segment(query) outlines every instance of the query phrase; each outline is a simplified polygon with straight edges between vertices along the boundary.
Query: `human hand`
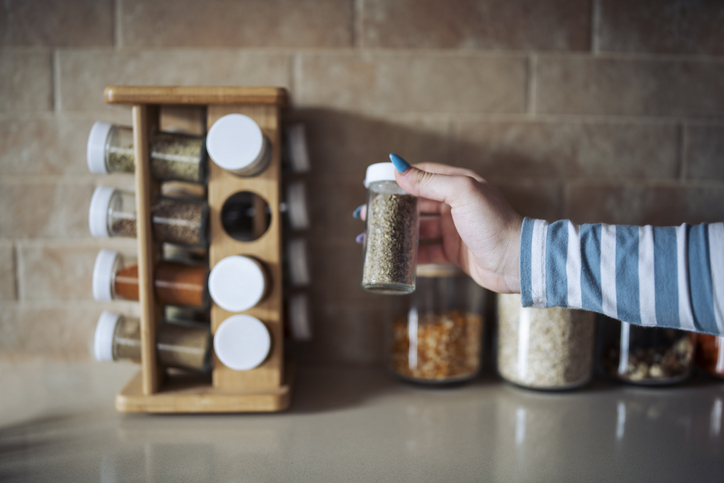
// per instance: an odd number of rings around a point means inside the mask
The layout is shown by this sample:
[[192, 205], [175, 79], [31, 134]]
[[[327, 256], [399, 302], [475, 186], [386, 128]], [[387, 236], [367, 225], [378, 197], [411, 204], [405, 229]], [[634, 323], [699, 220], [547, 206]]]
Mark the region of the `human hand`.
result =
[[[418, 251], [418, 264], [455, 264], [467, 273], [480, 285], [493, 291], [503, 293], [518, 293], [520, 289], [519, 258], [521, 225], [523, 218], [510, 206], [501, 193], [480, 176], [471, 170], [433, 163], [423, 163], [412, 166], [395, 154], [389, 156], [397, 168], [396, 179], [399, 186], [407, 192], [420, 198], [420, 245]], [[363, 206], [359, 213], [362, 220], [367, 215]], [[440, 240], [439, 243], [426, 244], [424, 241]]]

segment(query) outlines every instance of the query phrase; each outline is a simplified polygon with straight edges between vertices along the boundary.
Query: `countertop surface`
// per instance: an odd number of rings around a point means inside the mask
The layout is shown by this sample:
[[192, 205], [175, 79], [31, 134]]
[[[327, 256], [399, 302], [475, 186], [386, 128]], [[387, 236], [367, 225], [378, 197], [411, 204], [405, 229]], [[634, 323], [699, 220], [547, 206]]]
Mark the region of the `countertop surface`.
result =
[[[46, 389], [41, 398], [67, 403], [48, 404], [30, 411], [31, 402], [18, 403], [18, 381], [10, 379], [8, 366], [1, 366], [0, 381], [17, 394], [0, 396], [3, 420], [0, 429], [0, 479], [14, 481], [149, 481], [253, 482], [258, 481], [556, 481], [724, 481], [724, 434], [722, 427], [724, 384], [701, 376], [680, 387], [647, 389], [596, 382], [577, 392], [549, 393], [528, 391], [507, 385], [490, 374], [466, 386], [443, 389], [420, 388], [397, 382], [380, 368], [314, 367], [297, 369], [291, 410], [281, 414], [209, 415], [123, 415], [113, 411], [113, 393], [97, 390], [54, 397], [73, 385], [72, 377], [54, 389]], [[91, 369], [108, 389], [131, 369], [108, 371], [108, 365]], [[25, 400], [38, 401], [38, 394]]]

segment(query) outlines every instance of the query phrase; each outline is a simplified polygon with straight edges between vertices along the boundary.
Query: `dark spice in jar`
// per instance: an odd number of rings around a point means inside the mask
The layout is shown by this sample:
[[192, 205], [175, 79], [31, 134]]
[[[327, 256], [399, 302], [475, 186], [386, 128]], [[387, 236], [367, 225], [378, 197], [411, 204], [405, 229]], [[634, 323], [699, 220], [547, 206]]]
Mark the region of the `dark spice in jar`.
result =
[[724, 337], [720, 337], [706, 334], [698, 334], [695, 356], [695, 362], [700, 368], [712, 374], [720, 377], [724, 377]]

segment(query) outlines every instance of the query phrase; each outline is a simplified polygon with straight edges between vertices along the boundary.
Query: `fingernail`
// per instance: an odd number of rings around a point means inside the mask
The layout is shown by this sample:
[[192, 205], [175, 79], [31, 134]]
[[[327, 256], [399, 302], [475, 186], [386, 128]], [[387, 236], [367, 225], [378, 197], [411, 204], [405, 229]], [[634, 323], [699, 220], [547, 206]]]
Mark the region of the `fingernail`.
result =
[[356, 243], [361, 244], [363, 244], [365, 239], [365, 235], [364, 233], [360, 233], [355, 239]]
[[410, 168], [410, 164], [405, 161], [404, 159], [397, 155], [391, 153], [389, 156], [391, 161], [394, 165], [398, 172], [403, 173]]
[[353, 215], [354, 218], [359, 219], [361, 214], [361, 211], [364, 206], [364, 204], [359, 206], [354, 210]]

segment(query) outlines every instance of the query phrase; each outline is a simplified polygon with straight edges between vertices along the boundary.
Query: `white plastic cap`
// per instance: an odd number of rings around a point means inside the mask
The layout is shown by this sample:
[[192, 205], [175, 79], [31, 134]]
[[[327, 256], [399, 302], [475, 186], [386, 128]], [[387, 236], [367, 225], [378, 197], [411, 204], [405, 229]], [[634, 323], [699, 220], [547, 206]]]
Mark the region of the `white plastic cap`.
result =
[[305, 286], [310, 284], [311, 280], [309, 257], [305, 239], [299, 238], [294, 238], [287, 241], [287, 257], [289, 269], [289, 276], [292, 286]]
[[92, 197], [89, 210], [89, 227], [91, 235], [96, 238], [105, 238], [110, 236], [108, 229], [108, 213], [112, 197], [115, 192], [115, 188], [100, 186], [95, 189]]
[[268, 329], [259, 319], [249, 315], [234, 315], [223, 321], [216, 331], [214, 337], [214, 349], [217, 356], [224, 365], [234, 370], [242, 371], [257, 367], [266, 359], [271, 347], [271, 339]]
[[309, 313], [309, 303], [307, 294], [295, 294], [289, 300], [289, 326], [291, 335], [294, 340], [307, 341], [312, 339], [311, 320]]
[[299, 181], [288, 184], [286, 191], [286, 206], [289, 223], [292, 229], [297, 230], [303, 230], [309, 228], [310, 224], [310, 220], [307, 202], [306, 189], [304, 182]]
[[87, 147], [87, 164], [90, 172], [94, 173], [107, 174], [108, 172], [105, 161], [105, 146], [108, 135], [113, 125], [105, 122], [96, 122], [92, 127], [88, 138]]
[[289, 154], [289, 163], [291, 170], [295, 173], [305, 173], [309, 171], [311, 166], [307, 148], [305, 128], [304, 124], [300, 123], [296, 123], [288, 126], [286, 130], [287, 143]]
[[389, 162], [371, 164], [366, 171], [366, 177], [364, 181], [364, 185], [367, 189], [371, 183], [379, 181], [395, 181], [395, 168], [393, 163]]
[[239, 312], [247, 310], [255, 306], [263, 297], [266, 292], [267, 279], [264, 269], [260, 262], [252, 258], [244, 256], [231, 256], [223, 259], [216, 264], [210, 272], [208, 283], [210, 296], [216, 304], [225, 310], [232, 312]]
[[214, 162], [222, 168], [231, 171], [242, 171], [252, 165], [265, 155], [266, 145], [263, 134], [256, 122], [249, 117], [241, 114], [229, 114], [217, 120], [210, 128], [206, 140], [207, 152]]
[[113, 361], [113, 337], [116, 325], [122, 315], [109, 311], [103, 311], [99, 317], [95, 333], [94, 342], [94, 350], [96, 361]]
[[98, 252], [93, 271], [92, 291], [95, 300], [100, 301], [110, 301], [113, 299], [112, 288], [112, 283], [116, 268], [121, 258], [119, 252], [103, 249]]

